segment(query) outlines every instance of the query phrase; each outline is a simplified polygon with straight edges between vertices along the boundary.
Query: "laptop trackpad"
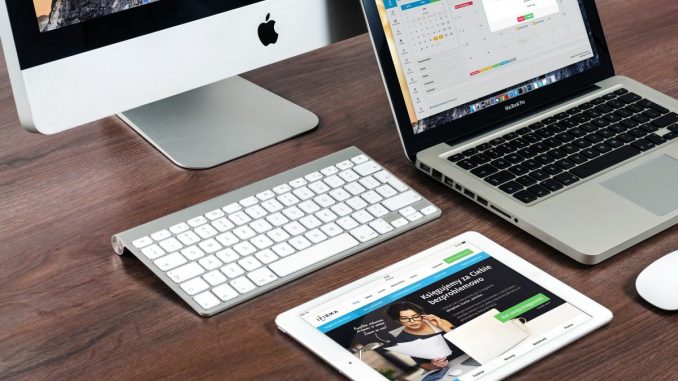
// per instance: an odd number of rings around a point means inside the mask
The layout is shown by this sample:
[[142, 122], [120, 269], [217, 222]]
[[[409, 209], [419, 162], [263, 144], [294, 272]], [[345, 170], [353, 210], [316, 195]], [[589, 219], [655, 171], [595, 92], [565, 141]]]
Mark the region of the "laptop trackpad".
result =
[[602, 183], [603, 186], [612, 191], [657, 215], [662, 216], [678, 209], [678, 160], [666, 155], [662, 155], [637, 167], [624, 172]]

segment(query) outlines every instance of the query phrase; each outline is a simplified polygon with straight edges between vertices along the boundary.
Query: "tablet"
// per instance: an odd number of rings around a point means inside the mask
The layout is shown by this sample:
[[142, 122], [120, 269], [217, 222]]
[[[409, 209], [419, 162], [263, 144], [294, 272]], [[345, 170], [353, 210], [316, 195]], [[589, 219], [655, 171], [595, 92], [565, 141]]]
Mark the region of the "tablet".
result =
[[418, 381], [500, 379], [517, 371], [609, 322], [613, 314], [607, 309], [478, 233], [468, 232], [281, 314], [275, 319], [278, 327], [349, 378], [355, 380], [414, 380]]

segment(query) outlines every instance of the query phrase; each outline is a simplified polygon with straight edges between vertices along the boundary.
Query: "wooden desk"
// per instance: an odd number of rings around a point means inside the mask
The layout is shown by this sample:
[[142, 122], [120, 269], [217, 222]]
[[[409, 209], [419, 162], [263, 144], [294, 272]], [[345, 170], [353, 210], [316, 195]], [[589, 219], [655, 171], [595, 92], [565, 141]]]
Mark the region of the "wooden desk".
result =
[[[274, 321], [276, 314], [465, 231], [477, 230], [610, 308], [616, 314], [611, 324], [517, 374], [514, 379], [573, 379], [650, 380], [678, 378], [678, 316], [654, 309], [637, 297], [634, 287], [635, 277], [645, 266], [678, 246], [678, 227], [674, 227], [591, 269], [580, 265], [485, 210], [417, 172], [404, 157], [367, 35], [246, 75], [250, 79], [317, 113], [322, 120], [319, 130], [208, 171], [187, 171], [175, 167], [119, 120], [110, 118], [51, 137], [29, 134], [20, 128], [4, 63], [0, 65], [0, 279], [0, 380], [138, 380], [142, 379], [209, 380], [340, 380], [338, 373], [276, 329]], [[119, 258], [109, 245], [110, 235], [267, 177], [351, 145], [359, 146], [443, 208], [444, 215], [434, 222], [209, 319], [199, 317], [133, 257]], [[678, 97], [678, 34], [676, 28], [678, 4], [675, 0], [604, 0], [599, 2], [617, 72], [637, 79], [672, 96]]]

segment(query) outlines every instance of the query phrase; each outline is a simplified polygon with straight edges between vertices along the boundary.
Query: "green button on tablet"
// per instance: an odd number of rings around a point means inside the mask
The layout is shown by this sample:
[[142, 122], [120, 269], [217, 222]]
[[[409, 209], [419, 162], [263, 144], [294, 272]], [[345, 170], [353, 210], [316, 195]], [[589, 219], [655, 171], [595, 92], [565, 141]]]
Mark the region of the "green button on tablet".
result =
[[473, 250], [469, 249], [466, 249], [462, 251], [449, 257], [444, 259], [445, 262], [449, 264], [454, 262], [473, 253]]
[[530, 311], [538, 306], [547, 302], [550, 300], [548, 297], [540, 293], [506, 310], [494, 316], [502, 322], [506, 322], [519, 316], [526, 312]]

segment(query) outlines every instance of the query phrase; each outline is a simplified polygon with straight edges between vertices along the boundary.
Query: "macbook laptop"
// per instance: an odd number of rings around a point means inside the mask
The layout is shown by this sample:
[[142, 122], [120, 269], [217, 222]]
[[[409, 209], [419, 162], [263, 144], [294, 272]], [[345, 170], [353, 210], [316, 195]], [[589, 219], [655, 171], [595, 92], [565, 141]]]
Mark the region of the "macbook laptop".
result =
[[629, 78], [615, 75], [594, 0], [361, 0], [406, 156], [422, 171], [581, 263], [596, 264], [678, 222], [678, 101]]

